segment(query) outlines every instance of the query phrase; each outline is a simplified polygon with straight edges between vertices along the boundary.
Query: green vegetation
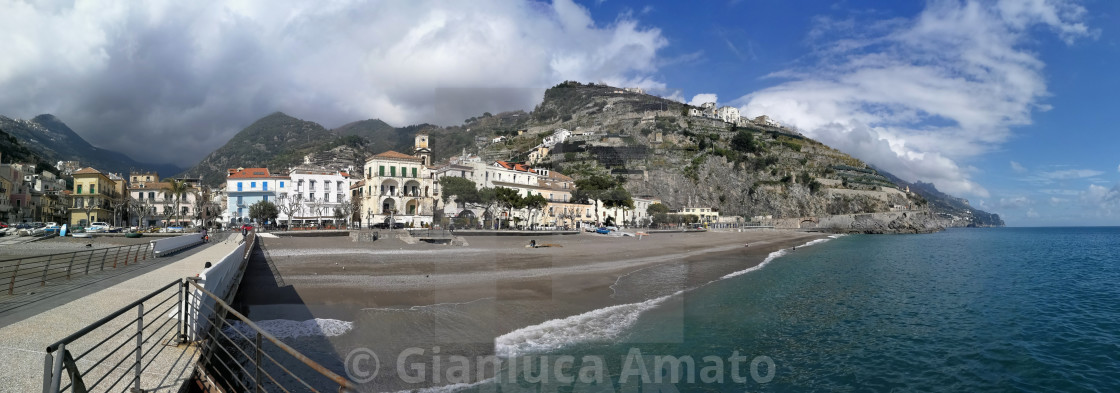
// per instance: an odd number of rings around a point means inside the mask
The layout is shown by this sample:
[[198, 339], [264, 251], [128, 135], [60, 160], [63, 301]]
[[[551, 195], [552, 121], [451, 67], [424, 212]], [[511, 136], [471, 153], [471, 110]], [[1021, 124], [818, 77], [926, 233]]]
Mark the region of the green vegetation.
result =
[[274, 221], [279, 215], [279, 210], [276, 205], [275, 205], [270, 202], [262, 200], [250, 206], [249, 213], [250, 218], [254, 219], [259, 223], [263, 223], [267, 221]]

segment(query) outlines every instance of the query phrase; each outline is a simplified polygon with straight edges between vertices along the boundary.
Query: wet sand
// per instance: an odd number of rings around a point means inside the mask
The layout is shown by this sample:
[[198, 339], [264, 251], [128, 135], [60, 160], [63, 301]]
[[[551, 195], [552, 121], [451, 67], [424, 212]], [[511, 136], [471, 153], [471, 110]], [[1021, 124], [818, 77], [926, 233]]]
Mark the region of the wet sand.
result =
[[[602, 322], [627, 319], [649, 307], [635, 305], [709, 283], [731, 273], [758, 266], [771, 252], [800, 245], [827, 235], [789, 231], [759, 230], [746, 232], [660, 233], [641, 239], [587, 234], [556, 236], [466, 237], [469, 246], [407, 244], [397, 239], [384, 239], [369, 243], [352, 242], [349, 237], [285, 238], [262, 238], [262, 252], [250, 264], [238, 296], [253, 320], [292, 320], [329, 319], [336, 323], [352, 323], [352, 330], [342, 335], [298, 338], [288, 343], [340, 374], [346, 370], [341, 361], [356, 349], [372, 349], [388, 366], [409, 348], [428, 348], [421, 361], [431, 363], [433, 350], [470, 357], [496, 355], [496, 350], [528, 340], [566, 342], [606, 337], [625, 329], [625, 323]], [[365, 391], [392, 391], [440, 384], [405, 385], [391, 367], [383, 367], [377, 379], [362, 387]], [[559, 328], [536, 329], [537, 324], [563, 318]], [[627, 305], [617, 312], [602, 313], [605, 306]], [[525, 248], [530, 239], [551, 247]]]
[[[313, 238], [262, 238], [267, 255], [285, 284], [292, 286], [306, 305], [343, 305], [358, 308], [404, 307], [466, 302], [486, 298], [509, 300], [544, 299], [585, 305], [576, 309], [592, 309], [611, 304], [611, 286], [621, 276], [655, 265], [685, 262], [688, 266], [683, 285], [693, 286], [719, 278], [723, 275], [757, 265], [771, 252], [823, 237], [819, 234], [773, 230], [745, 232], [659, 233], [639, 240], [631, 237], [611, 237], [591, 234], [529, 237], [466, 237], [469, 247], [426, 244], [407, 244], [393, 238], [366, 244], [353, 242], [347, 237]], [[250, 304], [287, 303], [289, 299], [273, 296], [263, 289], [248, 294]], [[740, 262], [718, 269], [704, 269], [705, 263], [717, 256], [721, 259], [732, 258]], [[553, 247], [525, 248], [530, 239]]]

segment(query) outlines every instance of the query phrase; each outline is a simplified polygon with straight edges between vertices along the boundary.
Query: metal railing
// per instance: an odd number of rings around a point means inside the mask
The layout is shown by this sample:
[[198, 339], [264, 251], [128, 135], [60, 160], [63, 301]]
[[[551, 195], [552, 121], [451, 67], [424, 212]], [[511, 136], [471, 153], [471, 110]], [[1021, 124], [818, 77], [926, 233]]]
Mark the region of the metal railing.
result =
[[73, 276], [90, 274], [127, 265], [152, 258], [152, 245], [148, 243], [132, 245], [92, 249], [73, 252], [43, 255], [0, 260], [0, 285], [6, 284], [6, 295], [22, 294], [47, 285], [56, 280], [71, 280]]
[[[193, 280], [183, 279], [171, 282], [87, 327], [47, 347], [44, 362], [43, 393], [145, 391], [155, 388], [192, 383], [206, 391], [269, 391], [354, 392], [354, 383], [312, 360], [270, 334]], [[200, 328], [205, 331], [196, 337], [193, 331]]]
[[[173, 281], [104, 318], [49, 346], [45, 355], [43, 385], [43, 393], [73, 392], [120, 391], [140, 392], [171, 387], [191, 383], [205, 391], [285, 391], [328, 391], [353, 392], [356, 388], [352, 382], [303, 355], [264, 330], [229, 306], [227, 301], [200, 285], [194, 277]], [[255, 236], [250, 236], [243, 258], [247, 261], [255, 244]], [[230, 293], [234, 293], [240, 280], [233, 280]]]

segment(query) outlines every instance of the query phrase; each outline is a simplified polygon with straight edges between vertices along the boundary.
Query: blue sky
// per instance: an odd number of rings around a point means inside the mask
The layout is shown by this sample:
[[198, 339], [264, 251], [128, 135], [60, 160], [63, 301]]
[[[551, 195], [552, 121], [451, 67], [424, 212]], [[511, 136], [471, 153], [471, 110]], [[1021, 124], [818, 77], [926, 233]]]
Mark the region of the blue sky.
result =
[[[777, 99], [835, 102], [870, 100], [885, 105], [869, 110], [872, 123], [862, 126], [919, 130], [890, 132], [893, 143], [909, 143], [915, 135], [933, 140], [910, 148], [877, 149], [850, 142], [850, 131], [824, 130], [827, 126], [798, 121], [798, 116], [813, 117], [813, 108], [777, 114], [755, 109], [789, 123], [810, 128], [810, 135], [911, 180], [930, 181], [981, 208], [1001, 214], [1010, 225], [1120, 225], [1120, 146], [1118, 96], [1120, 1], [1012, 1], [1024, 9], [1008, 10], [1001, 2], [789, 1], [710, 1], [697, 3], [610, 1], [583, 1], [599, 23], [612, 23], [620, 14], [660, 29], [668, 44], [659, 53], [664, 63], [658, 70], [666, 89], [690, 101], [696, 94], [715, 94], [722, 104], [751, 108], [752, 94], [774, 88], [785, 89]], [[893, 83], [899, 81], [883, 69], [903, 65], [930, 65], [949, 81], [928, 84], [900, 98], [851, 97], [844, 91], [837, 97], [819, 98], [808, 81], [832, 81], [859, 74]], [[988, 111], [994, 119], [981, 119], [962, 130], [958, 121], [972, 115], [954, 112], [965, 108], [939, 108], [936, 103], [905, 103], [908, 98], [954, 91], [951, 79], [972, 78], [971, 90], [1003, 90], [970, 103], [999, 109]], [[967, 76], [966, 55], [952, 54], [955, 45], [976, 45], [987, 53], [1005, 49], [1028, 59], [993, 63], [990, 67], [1020, 68], [1016, 74], [995, 71], [979, 76]], [[880, 43], [887, 37], [914, 33], [923, 18], [939, 19], [943, 29], [969, 31], [969, 36], [931, 43], [929, 48], [911, 50], [911, 41]], [[946, 162], [888, 157], [905, 154], [942, 154]], [[838, 71], [830, 68], [857, 58], [861, 63]], [[920, 115], [896, 120], [889, 116], [917, 110]], [[885, 94], [875, 89], [858, 89], [850, 94]], [[964, 15], [973, 6], [980, 10], [975, 20]], [[968, 26], [979, 22], [998, 27], [976, 29]], [[1004, 79], [1035, 76], [1033, 83]], [[941, 109], [938, 117], [927, 113]]]
[[[812, 137], [909, 180], [925, 180], [986, 210], [1000, 213], [1010, 225], [1120, 225], [1120, 163], [1117, 108], [1120, 0], [996, 0], [844, 1], [736, 0], [709, 1], [531, 0], [413, 1], [367, 0], [207, 0], [180, 2], [0, 0], [0, 115], [27, 119], [42, 113], [56, 114], [92, 144], [120, 151], [142, 161], [191, 166], [255, 120], [277, 110], [333, 128], [352, 121], [377, 117], [397, 126], [424, 123], [451, 125], [486, 111], [531, 109], [540, 102], [543, 89], [565, 80], [643, 87], [650, 93], [686, 102], [719, 101], [752, 116], [765, 114]], [[174, 141], [174, 149], [154, 148]]]

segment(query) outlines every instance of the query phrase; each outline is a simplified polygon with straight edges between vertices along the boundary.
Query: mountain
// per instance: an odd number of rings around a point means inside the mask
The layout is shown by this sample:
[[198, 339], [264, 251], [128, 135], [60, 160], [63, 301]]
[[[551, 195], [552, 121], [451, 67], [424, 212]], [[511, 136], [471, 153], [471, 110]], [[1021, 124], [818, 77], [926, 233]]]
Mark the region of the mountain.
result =
[[971, 207], [967, 200], [951, 196], [940, 191], [932, 184], [919, 181], [912, 183], [907, 182], [889, 173], [879, 170], [893, 182], [907, 187], [912, 191], [920, 195], [929, 201], [930, 209], [943, 221], [946, 227], [1002, 227], [1006, 225], [998, 214], [990, 213]]
[[1001, 225], [998, 216], [960, 207], [961, 200], [927, 190], [936, 190], [923, 183], [905, 184], [857, 159], [763, 118], [728, 123], [712, 115], [694, 116], [704, 109], [642, 93], [603, 85], [566, 82], [546, 90], [543, 102], [531, 112], [513, 111], [468, 118], [462, 125], [446, 127], [424, 124], [396, 128], [378, 119], [356, 121], [330, 131], [318, 124], [278, 113], [259, 119], [187, 172], [213, 184], [222, 180], [228, 168], [258, 166], [283, 169], [304, 161], [361, 164], [366, 156], [388, 150], [410, 152], [416, 132], [428, 132], [435, 163], [466, 150], [490, 160], [526, 161], [545, 138], [561, 128], [573, 134], [566, 142], [555, 145], [531, 166], [558, 171], [578, 179], [605, 174], [620, 180], [631, 195], [657, 197], [671, 208], [714, 207], [726, 216], [740, 216], [753, 223], [805, 227], [816, 223], [836, 229], [869, 232], [926, 232], [952, 225]]
[[30, 120], [16, 119], [0, 116], [0, 129], [18, 140], [31, 152], [52, 165], [58, 161], [71, 160], [80, 161], [83, 166], [90, 166], [101, 170], [119, 173], [127, 176], [130, 171], [143, 170], [152, 170], [168, 175], [178, 173], [182, 169], [173, 165], [141, 163], [121, 153], [93, 146], [71, 129], [61, 119], [49, 114], [42, 114]]

